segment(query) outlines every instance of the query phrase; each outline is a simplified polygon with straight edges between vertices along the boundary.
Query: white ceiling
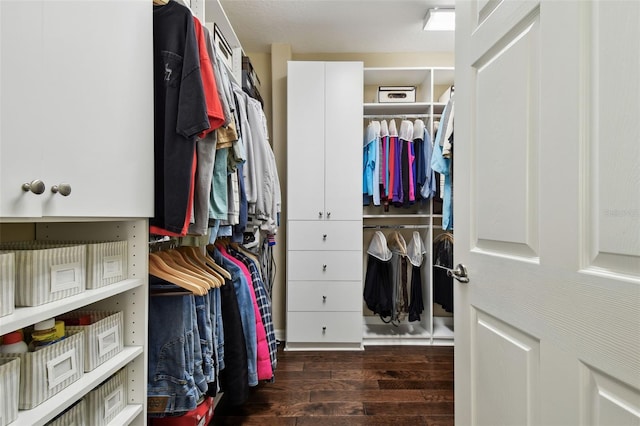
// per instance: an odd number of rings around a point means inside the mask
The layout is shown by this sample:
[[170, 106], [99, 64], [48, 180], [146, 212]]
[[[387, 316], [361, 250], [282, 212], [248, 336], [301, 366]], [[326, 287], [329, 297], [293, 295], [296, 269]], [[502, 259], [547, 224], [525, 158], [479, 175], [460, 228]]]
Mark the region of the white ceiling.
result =
[[422, 30], [424, 17], [428, 9], [435, 6], [453, 6], [455, 0], [219, 0], [245, 52], [270, 52], [271, 43], [283, 43], [291, 45], [292, 53], [329, 53], [360, 52], [364, 53], [385, 52], [452, 52], [454, 48], [454, 32], [427, 32]]

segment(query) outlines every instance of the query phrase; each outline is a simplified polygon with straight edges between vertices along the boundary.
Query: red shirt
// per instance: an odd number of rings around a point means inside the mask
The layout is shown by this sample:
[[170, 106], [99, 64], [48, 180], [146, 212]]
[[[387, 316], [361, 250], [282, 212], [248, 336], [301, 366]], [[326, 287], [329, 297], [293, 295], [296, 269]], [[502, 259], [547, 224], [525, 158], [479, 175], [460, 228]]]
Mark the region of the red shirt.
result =
[[194, 16], [193, 18], [200, 59], [200, 72], [204, 91], [208, 118], [209, 116], [210, 128], [197, 135], [201, 138], [207, 134], [219, 128], [223, 125], [225, 120], [223, 107], [219, 98], [212, 62], [209, 56], [201, 22]]

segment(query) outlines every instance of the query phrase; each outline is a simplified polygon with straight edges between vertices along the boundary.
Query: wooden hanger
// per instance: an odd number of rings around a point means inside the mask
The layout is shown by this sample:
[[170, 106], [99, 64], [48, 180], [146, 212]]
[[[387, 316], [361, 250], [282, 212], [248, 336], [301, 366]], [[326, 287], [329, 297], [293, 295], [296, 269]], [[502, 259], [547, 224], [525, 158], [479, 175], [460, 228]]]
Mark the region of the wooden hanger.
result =
[[170, 1], [168, 0], [153, 0], [153, 5], [159, 6], [163, 6], [167, 4]]
[[181, 246], [176, 250], [180, 251], [185, 258], [195, 264], [204, 271], [209, 274], [213, 276], [218, 282], [217, 288], [225, 284], [225, 278], [221, 275], [208, 264], [206, 260], [205, 255], [201, 252], [199, 248], [192, 246]]
[[214, 284], [212, 288], [217, 288], [221, 286], [225, 280], [213, 271], [206, 265], [202, 266], [201, 264], [190, 257], [185, 252], [178, 250], [177, 256], [179, 256], [185, 263], [185, 265], [188, 265], [193, 268], [204, 276], [213, 280]]
[[156, 277], [176, 285], [187, 290], [196, 295], [203, 296], [207, 294], [207, 290], [195, 281], [193, 281], [189, 278], [181, 276], [180, 274], [165, 262], [155, 253], [149, 253], [149, 263], [148, 261], [149, 274]]
[[183, 267], [192, 271], [196, 274], [198, 274], [204, 279], [209, 282], [210, 288], [215, 288], [220, 287], [221, 283], [219, 280], [207, 271], [203, 269], [198, 265], [189, 260], [184, 254], [176, 249], [168, 251], [175, 259], [177, 263]]
[[[199, 282], [207, 289], [214, 288], [212, 287], [216, 284], [211, 281], [206, 279], [203, 274], [198, 271], [193, 267], [189, 265], [185, 266], [181, 263], [178, 262], [179, 258], [173, 253], [174, 249], [166, 251], [161, 251], [154, 254], [159, 256], [170, 266], [174, 269], [183, 273], [191, 277]], [[180, 262], [184, 262], [184, 260], [180, 258]]]

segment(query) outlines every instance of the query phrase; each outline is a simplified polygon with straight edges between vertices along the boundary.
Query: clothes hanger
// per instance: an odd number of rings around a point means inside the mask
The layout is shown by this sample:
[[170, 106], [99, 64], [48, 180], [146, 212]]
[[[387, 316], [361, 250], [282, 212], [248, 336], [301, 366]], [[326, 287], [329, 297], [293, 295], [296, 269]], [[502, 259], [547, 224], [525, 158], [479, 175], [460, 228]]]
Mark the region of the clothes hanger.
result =
[[171, 254], [171, 250], [166, 251], [162, 251], [155, 253], [158, 256], [163, 260], [171, 267], [176, 270], [186, 275], [199, 282], [204, 288], [208, 289], [212, 288], [212, 282], [204, 278], [203, 274], [202, 274], [191, 267], [186, 267], [182, 265], [177, 262], [177, 256]]
[[216, 287], [219, 287], [225, 283], [225, 278], [221, 275], [209, 265], [207, 263], [204, 255], [197, 247], [191, 246], [181, 246], [176, 250], [180, 251], [187, 260], [192, 262], [207, 273], [213, 276], [218, 282]]
[[149, 263], [148, 261], [149, 274], [156, 277], [176, 285], [187, 290], [196, 295], [203, 296], [207, 294], [207, 290], [189, 278], [182, 276], [169, 265], [160, 257], [155, 253], [149, 253]]
[[203, 274], [214, 281], [214, 288], [218, 288], [224, 283], [224, 279], [214, 272], [206, 265], [202, 265], [196, 260], [183, 251], [178, 251], [179, 255], [184, 261], [187, 264], [195, 268], [198, 272]]
[[454, 242], [452, 233], [447, 232], [443, 232], [435, 237], [433, 240], [434, 243], [439, 241], [445, 239], [452, 243]]
[[167, 4], [170, 1], [168, 0], [153, 0], [153, 5], [159, 6], [163, 6]]
[[191, 270], [195, 274], [199, 275], [209, 283], [210, 288], [216, 288], [221, 285], [220, 281], [204, 270], [199, 266], [188, 260], [184, 254], [176, 249], [172, 249], [174, 250], [169, 250], [169, 254], [173, 256], [177, 264], [187, 269]]

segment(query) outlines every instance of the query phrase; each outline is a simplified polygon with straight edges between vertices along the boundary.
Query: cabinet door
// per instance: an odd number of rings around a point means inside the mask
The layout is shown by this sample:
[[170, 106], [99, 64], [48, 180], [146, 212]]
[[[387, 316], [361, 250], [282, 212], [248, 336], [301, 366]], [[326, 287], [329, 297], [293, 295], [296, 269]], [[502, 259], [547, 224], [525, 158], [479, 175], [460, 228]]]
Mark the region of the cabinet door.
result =
[[325, 66], [323, 62], [288, 62], [288, 91], [287, 100], [288, 104], [287, 177], [287, 212], [289, 220], [298, 220], [303, 219], [310, 220], [324, 218], [324, 172], [325, 168], [324, 139], [324, 116], [325, 112], [324, 103], [324, 70]]
[[361, 62], [327, 62], [325, 73], [325, 171], [325, 205], [327, 218], [333, 220], [341, 220], [358, 219], [362, 217], [362, 165], [363, 133], [362, 125], [363, 103], [363, 66]]
[[24, 1], [1, 1], [0, 6], [0, 217], [40, 217], [42, 204], [41, 195], [23, 191], [21, 186], [25, 183], [44, 179], [41, 168], [43, 135], [42, 117], [49, 112], [43, 105], [44, 85], [41, 77], [42, 63], [42, 29], [40, 24], [42, 17], [42, 8], [40, 2]]
[[[38, 123], [33, 123], [44, 130], [35, 142], [44, 155], [43, 176], [46, 176], [47, 191], [43, 194], [44, 216], [123, 217], [149, 217], [153, 215], [153, 131], [152, 10], [144, 1], [127, 0], [115, 2], [48, 2], [43, 2], [43, 72], [44, 90], [38, 113]], [[65, 197], [51, 192], [48, 188], [65, 182], [71, 186], [71, 194]]]

